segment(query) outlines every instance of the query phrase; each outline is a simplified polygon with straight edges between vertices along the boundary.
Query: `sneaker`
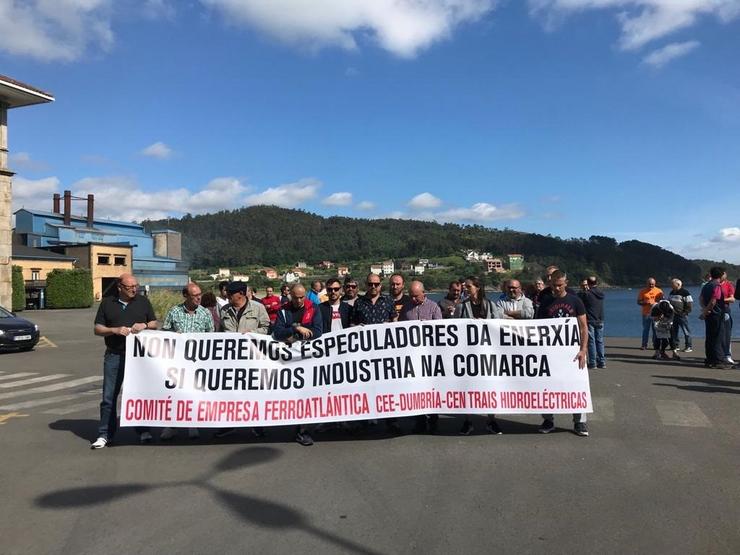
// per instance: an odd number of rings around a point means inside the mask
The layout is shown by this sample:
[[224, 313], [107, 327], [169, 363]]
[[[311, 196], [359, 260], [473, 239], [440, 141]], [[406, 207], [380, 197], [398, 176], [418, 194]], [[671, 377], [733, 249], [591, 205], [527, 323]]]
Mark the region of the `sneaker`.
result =
[[473, 427], [472, 422], [466, 419], [463, 423], [463, 424], [459, 432], [460, 435], [468, 436], [472, 433], [473, 429]]
[[166, 441], [170, 440], [176, 436], [177, 432], [174, 428], [167, 427], [162, 430], [162, 431], [160, 435], [160, 440], [165, 441]]
[[600, 363], [602, 364], [597, 364], [597, 368], [601, 369], [605, 369], [606, 368], [606, 364], [604, 363]]
[[724, 362], [728, 364], [733, 365], [736, 363], [732, 358], [731, 356], [727, 356], [724, 360]]
[[108, 442], [107, 438], [100, 436], [102, 437], [98, 437], [90, 446], [90, 449], [101, 449], [106, 447], [108, 443]]
[[214, 439], [215, 438], [221, 438], [226, 437], [235, 433], [235, 429], [233, 428], [223, 428], [218, 430], [213, 434]]
[[647, 350], [647, 346], [644, 345], [640, 347], [640, 350]]
[[139, 437], [140, 439], [140, 443], [143, 444], [147, 444], [151, 442], [153, 438], [151, 433], [147, 431], [141, 433]]
[[301, 432], [299, 431], [296, 436], [295, 440], [302, 446], [313, 446], [314, 442], [311, 436], [308, 432]]
[[502, 431], [495, 420], [489, 420], [486, 425], [486, 430], [491, 434], [498, 435], [502, 435]]
[[692, 347], [688, 346], [690, 347], [686, 347], [683, 351], [685, 353], [689, 353], [693, 352], [693, 351]]
[[674, 360], [681, 360], [681, 357], [678, 355], [677, 351], [674, 351], [672, 354], [671, 358]]
[[198, 429], [194, 428], [189, 428], [188, 433], [188, 435], [189, 439], [194, 440], [198, 439], [200, 437]]
[[656, 359], [656, 360], [661, 358], [661, 356], [659, 352], [655, 352], [653, 356], [652, 355], [652, 359]]
[[538, 429], [539, 433], [546, 434], [551, 432], [555, 430], [554, 421], [545, 419], [542, 424]]
[[579, 436], [584, 437], [588, 437], [589, 433], [585, 422], [579, 422], [574, 424], [574, 433]]
[[267, 434], [266, 433], [265, 429], [262, 427], [255, 427], [251, 429], [254, 436], [258, 438], [265, 438]]

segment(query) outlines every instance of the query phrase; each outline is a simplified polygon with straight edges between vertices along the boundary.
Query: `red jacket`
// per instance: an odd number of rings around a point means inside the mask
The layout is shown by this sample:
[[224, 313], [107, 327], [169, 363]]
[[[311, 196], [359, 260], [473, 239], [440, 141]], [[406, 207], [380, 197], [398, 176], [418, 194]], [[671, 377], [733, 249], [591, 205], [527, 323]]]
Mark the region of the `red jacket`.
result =
[[261, 301], [263, 305], [264, 305], [271, 323], [274, 324], [277, 318], [277, 314], [281, 306], [280, 297], [275, 295], [274, 295], [264, 297]]

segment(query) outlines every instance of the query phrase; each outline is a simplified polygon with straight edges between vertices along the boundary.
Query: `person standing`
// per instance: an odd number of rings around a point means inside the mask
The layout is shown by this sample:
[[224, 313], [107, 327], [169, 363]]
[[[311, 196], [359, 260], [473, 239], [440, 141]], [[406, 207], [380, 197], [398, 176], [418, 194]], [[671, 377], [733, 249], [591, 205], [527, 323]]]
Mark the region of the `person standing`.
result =
[[639, 292], [637, 299], [637, 304], [641, 306], [642, 322], [642, 338], [641, 349], [646, 351], [650, 335], [652, 329], [653, 337], [655, 341], [654, 328], [654, 321], [651, 315], [651, 307], [664, 297], [663, 291], [656, 286], [656, 281], [653, 277], [649, 277], [646, 283], [646, 287]]
[[[578, 362], [578, 368], [583, 370], [586, 366], [588, 339], [588, 330], [586, 309], [582, 301], [575, 295], [567, 291], [567, 275], [557, 269], [551, 276], [550, 285], [552, 293], [540, 306], [537, 314], [537, 318], [556, 318], [573, 317], [577, 319], [580, 335], [580, 348], [574, 360]], [[586, 422], [588, 415], [584, 414], [573, 414], [574, 434], [586, 438], [589, 434]], [[555, 428], [553, 414], [543, 414], [543, 422], [538, 431], [544, 434], [552, 432]]]
[[462, 283], [458, 280], [454, 280], [449, 283], [447, 295], [438, 302], [443, 318], [447, 319], [453, 317], [455, 310], [461, 299]]
[[[201, 305], [202, 294], [201, 289], [196, 283], [189, 283], [182, 291], [184, 302], [171, 308], [166, 316], [162, 327], [162, 331], [172, 331], [178, 333], [207, 333], [214, 332], [214, 322], [209, 310]], [[160, 434], [160, 439], [166, 441], [176, 436], [177, 430], [170, 427], [165, 427]], [[190, 439], [196, 439], [200, 436], [197, 428], [189, 428], [188, 433]]]
[[326, 289], [329, 299], [319, 306], [321, 312], [323, 327], [323, 333], [338, 331], [350, 327], [351, 324], [352, 308], [351, 304], [341, 301], [342, 292], [342, 288], [340, 280], [336, 278], [329, 278], [326, 282]]
[[668, 299], [674, 309], [674, 315], [673, 324], [671, 332], [671, 348], [675, 352], [679, 350], [680, 341], [679, 335], [682, 330], [685, 344], [684, 352], [689, 353], [693, 351], [692, 346], [692, 339], [689, 325], [688, 316], [693, 307], [693, 299], [691, 293], [683, 287], [682, 281], [677, 278], [671, 279], [672, 289], [668, 295]]
[[718, 267], [713, 267], [710, 271], [711, 280], [702, 287], [700, 294], [700, 303], [702, 310], [700, 317], [705, 323], [705, 355], [704, 366], [710, 368], [719, 368], [726, 369], [732, 367], [724, 362], [724, 352], [722, 347], [723, 327], [725, 303], [720, 281], [725, 269]]
[[[417, 280], [410, 282], [409, 291], [409, 300], [402, 309], [399, 319], [401, 321], [417, 321], [440, 320], [444, 317], [438, 304], [428, 298], [425, 291], [423, 283]], [[430, 433], [434, 434], [437, 430], [439, 416], [436, 414], [427, 415], [423, 414], [415, 417], [414, 433], [425, 433], [428, 429]]]
[[[477, 276], [470, 276], [464, 280], [463, 285], [466, 295], [465, 299], [457, 306], [453, 318], [486, 319], [500, 318], [503, 315], [486, 296], [483, 282]], [[489, 415], [486, 427], [490, 434], [501, 435], [502, 431], [498, 425], [493, 415]], [[469, 415], [466, 415], [459, 433], [461, 435], [470, 435], [473, 431], [474, 427]]]
[[409, 302], [409, 295], [405, 294], [404, 288], [405, 284], [404, 278], [401, 274], [395, 273], [390, 276], [389, 283], [389, 295], [394, 307], [395, 313], [394, 321], [398, 321], [400, 317], [401, 311], [405, 305]]
[[725, 363], [733, 365], [736, 363], [732, 358], [731, 349], [731, 344], [733, 321], [731, 314], [731, 306], [735, 299], [735, 289], [731, 282], [727, 279], [727, 275], [725, 271], [720, 280], [720, 285], [724, 299], [723, 332], [721, 340]]
[[282, 284], [281, 289], [280, 302], [281, 306], [286, 303], [289, 302], [290, 298], [289, 293], [289, 286], [286, 284]]
[[343, 287], [344, 291], [344, 295], [342, 297], [342, 302], [346, 303], [353, 307], [358, 295], [359, 290], [357, 280], [348, 275], [345, 279]]
[[307, 291], [306, 298], [312, 303], [317, 306], [322, 302], [320, 298], [323, 292], [323, 283], [319, 280], [314, 280], [311, 284], [311, 289]]
[[[275, 339], [290, 345], [297, 341], [306, 341], [318, 338], [322, 335], [323, 325], [322, 316], [318, 306], [307, 299], [306, 291], [303, 285], [296, 283], [290, 289], [291, 302], [285, 305], [279, 310], [273, 334]], [[299, 425], [296, 430], [295, 441], [304, 446], [312, 446], [314, 441], [311, 435], [309, 426]]]
[[219, 296], [217, 297], [217, 301], [219, 308], [223, 308], [225, 306], [229, 303], [228, 295], [228, 291], [227, 291], [229, 283], [228, 281], [222, 281], [218, 283], [219, 291]]
[[[125, 365], [126, 337], [148, 329], [157, 329], [157, 320], [150, 302], [147, 297], [137, 295], [138, 283], [134, 275], [126, 273], [119, 276], [117, 284], [117, 295], [103, 298], [96, 314], [94, 330], [95, 335], [104, 337], [106, 347], [103, 364], [103, 379], [102, 400], [100, 406], [100, 419], [97, 439], [91, 443], [91, 449], [105, 448], [112, 440], [118, 428], [117, 403], [124, 377]], [[136, 427], [141, 444], [151, 442], [152, 436], [148, 428]]]
[[598, 287], [598, 281], [596, 276], [591, 276], [581, 282], [581, 290], [578, 295], [585, 307], [586, 311], [588, 331], [588, 369], [606, 368], [604, 341], [604, 294]]
[[531, 300], [524, 295], [519, 280], [513, 279], [505, 281], [505, 290], [499, 297], [494, 304], [498, 311], [502, 314], [502, 318], [507, 319], [532, 319], [534, 316], [534, 308]]
[[264, 305], [270, 321], [270, 328], [273, 327], [277, 318], [277, 313], [281, 306], [281, 298], [274, 294], [274, 290], [272, 286], [268, 286], [266, 289], [266, 295], [261, 301], [263, 305]]

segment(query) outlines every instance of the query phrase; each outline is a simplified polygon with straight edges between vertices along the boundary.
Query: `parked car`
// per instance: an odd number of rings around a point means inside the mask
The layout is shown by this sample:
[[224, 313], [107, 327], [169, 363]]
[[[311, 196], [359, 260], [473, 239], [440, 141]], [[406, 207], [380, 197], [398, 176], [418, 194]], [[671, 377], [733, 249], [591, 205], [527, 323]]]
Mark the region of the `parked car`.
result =
[[23, 318], [18, 317], [12, 312], [0, 307], [0, 350], [16, 349], [25, 350], [30, 350], [38, 343], [40, 335], [39, 326]]

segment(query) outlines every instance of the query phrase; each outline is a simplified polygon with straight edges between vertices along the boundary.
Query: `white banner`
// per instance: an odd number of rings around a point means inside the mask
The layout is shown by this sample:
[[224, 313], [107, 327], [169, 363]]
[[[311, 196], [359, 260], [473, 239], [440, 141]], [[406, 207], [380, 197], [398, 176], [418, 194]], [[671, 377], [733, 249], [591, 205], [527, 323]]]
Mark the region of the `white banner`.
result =
[[151, 331], [128, 336], [120, 424], [183, 427], [267, 426], [410, 416], [422, 414], [592, 413], [588, 371], [573, 360], [579, 350], [579, 332], [576, 318], [537, 320], [448, 320], [398, 323], [356, 327], [290, 346], [260, 334], [218, 333], [181, 334]]

